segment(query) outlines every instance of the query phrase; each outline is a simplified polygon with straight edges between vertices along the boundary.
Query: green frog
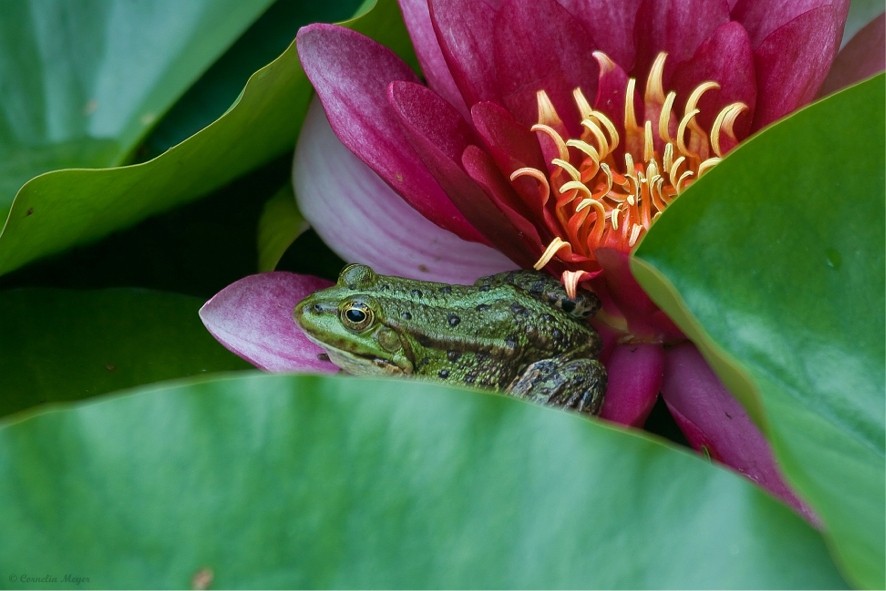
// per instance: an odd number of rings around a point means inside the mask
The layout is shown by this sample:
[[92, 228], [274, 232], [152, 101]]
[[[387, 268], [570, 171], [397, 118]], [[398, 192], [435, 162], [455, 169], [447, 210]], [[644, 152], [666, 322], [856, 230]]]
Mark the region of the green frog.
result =
[[599, 299], [593, 293], [582, 293], [572, 300], [557, 279], [537, 271], [512, 271], [479, 278], [472, 286], [454, 285], [377, 274], [369, 266], [354, 264], [343, 269], [335, 285], [306, 297], [294, 309], [294, 318], [309, 338], [326, 350], [329, 359], [347, 373], [358, 375], [406, 375], [503, 392], [521, 398], [596, 415], [601, 407], [606, 385], [606, 370], [596, 358], [602, 345], [598, 333], [586, 322], [599, 307]]

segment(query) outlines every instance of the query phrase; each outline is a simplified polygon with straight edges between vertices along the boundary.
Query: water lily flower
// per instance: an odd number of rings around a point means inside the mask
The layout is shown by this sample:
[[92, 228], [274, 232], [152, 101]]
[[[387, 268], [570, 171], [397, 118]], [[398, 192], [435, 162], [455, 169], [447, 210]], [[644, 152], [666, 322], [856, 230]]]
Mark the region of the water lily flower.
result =
[[[630, 274], [628, 256], [668, 205], [747, 137], [817, 97], [839, 48], [849, 0], [805, 0], [798, 2], [675, 0], [658, 2], [590, 0], [400, 0], [400, 5], [424, 75], [423, 79], [390, 50], [351, 29], [321, 23], [302, 28], [296, 37], [300, 58], [321, 102], [310, 107], [297, 147], [293, 175], [300, 209], [326, 243], [345, 260], [369, 264], [382, 273], [467, 284], [481, 275], [518, 267], [541, 269], [560, 277], [569, 291], [592, 288], [604, 302], [595, 322], [608, 344], [602, 357], [610, 376], [602, 417], [629, 425], [642, 425], [660, 391], [692, 444], [749, 476], [797, 507], [802, 505], [781, 481], [764, 438], [748, 418], [726, 421], [724, 405], [735, 403], [681, 332], [649, 299]], [[334, 370], [291, 322], [291, 305], [318, 287], [317, 279], [275, 272], [244, 279], [218, 294], [200, 312], [208, 328], [228, 347], [265, 369]], [[734, 443], [749, 433], [756, 443], [741, 450]], [[244, 327], [261, 316], [262, 329]], [[703, 391], [717, 391], [702, 406]], [[286, 297], [281, 305], [267, 290]]]

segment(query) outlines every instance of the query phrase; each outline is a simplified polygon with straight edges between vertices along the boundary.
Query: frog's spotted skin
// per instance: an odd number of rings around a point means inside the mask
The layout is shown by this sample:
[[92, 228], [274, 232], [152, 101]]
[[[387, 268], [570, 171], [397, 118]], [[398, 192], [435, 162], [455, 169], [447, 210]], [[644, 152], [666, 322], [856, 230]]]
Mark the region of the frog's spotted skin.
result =
[[600, 302], [595, 294], [588, 292], [579, 293], [575, 299], [570, 299], [562, 284], [551, 276], [534, 271], [522, 270], [517, 270], [479, 278], [474, 284], [479, 290], [483, 291], [497, 285], [511, 284], [535, 298], [558, 308], [570, 315], [582, 319], [587, 319], [593, 316], [600, 307]]
[[601, 406], [606, 382], [605, 368], [595, 358], [601, 346], [598, 334], [583, 320], [595, 312], [600, 303], [593, 294], [583, 294], [576, 300], [569, 299], [557, 279], [534, 271], [515, 271], [481, 278], [472, 286], [451, 285], [378, 275], [364, 265], [352, 265], [343, 270], [336, 285], [309, 296], [295, 307], [294, 316], [307, 335], [327, 351], [331, 361], [350, 374], [402, 374], [508, 392], [516, 396], [596, 414]]

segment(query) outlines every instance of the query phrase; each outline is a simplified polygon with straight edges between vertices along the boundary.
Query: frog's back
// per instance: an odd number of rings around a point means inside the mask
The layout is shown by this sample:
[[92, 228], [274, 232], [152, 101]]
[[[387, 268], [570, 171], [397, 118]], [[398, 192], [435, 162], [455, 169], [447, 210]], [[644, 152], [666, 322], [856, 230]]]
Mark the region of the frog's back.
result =
[[541, 298], [533, 296], [510, 280], [489, 281], [472, 286], [462, 286], [412, 281], [380, 276], [373, 296], [385, 312], [385, 323], [400, 335], [414, 361], [414, 374], [431, 376], [441, 380], [499, 389], [504, 388], [532, 362], [549, 357], [594, 356], [599, 349], [599, 340], [595, 332], [580, 318]]

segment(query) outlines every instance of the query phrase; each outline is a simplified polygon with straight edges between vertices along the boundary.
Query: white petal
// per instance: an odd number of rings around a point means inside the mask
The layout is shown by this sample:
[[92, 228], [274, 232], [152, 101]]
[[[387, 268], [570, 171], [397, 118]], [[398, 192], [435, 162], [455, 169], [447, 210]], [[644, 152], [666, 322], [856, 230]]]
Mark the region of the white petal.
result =
[[481, 244], [465, 241], [425, 219], [340, 142], [334, 134], [317, 99], [311, 104], [298, 141], [293, 168], [293, 182], [299, 209], [327, 245], [347, 262], [358, 262], [370, 265], [379, 273], [451, 283], [470, 283], [480, 276], [516, 268], [515, 264], [496, 250]]

